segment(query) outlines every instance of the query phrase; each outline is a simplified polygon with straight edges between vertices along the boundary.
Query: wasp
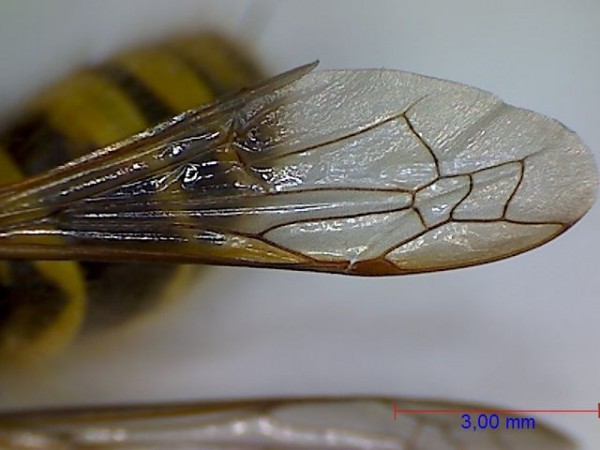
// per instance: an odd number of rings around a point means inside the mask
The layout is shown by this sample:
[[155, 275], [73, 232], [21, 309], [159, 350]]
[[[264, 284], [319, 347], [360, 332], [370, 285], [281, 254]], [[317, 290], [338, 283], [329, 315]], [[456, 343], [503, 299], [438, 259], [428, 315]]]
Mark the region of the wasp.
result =
[[[41, 95], [1, 136], [0, 235], [0, 354], [4, 360], [33, 359], [59, 352], [82, 330], [109, 327], [137, 313], [189, 279], [190, 266], [176, 266], [182, 263], [250, 266], [368, 276], [413, 274], [467, 267], [506, 258], [539, 246], [573, 226], [593, 204], [599, 182], [591, 153], [574, 133], [555, 120], [506, 104], [491, 94], [472, 87], [415, 74], [388, 70], [341, 70], [317, 72], [313, 62], [261, 82], [260, 70], [214, 35], [172, 41], [156, 47], [125, 53], [94, 69], [80, 73]], [[323, 404], [342, 411], [353, 402], [287, 401], [264, 409], [269, 418], [290, 407], [317, 411]], [[252, 428], [241, 411], [263, 411], [256, 403], [234, 409], [233, 422]], [[199, 406], [203, 418], [230, 406]], [[5, 423], [23, 423], [18, 417], [8, 416]], [[533, 448], [518, 439], [513, 448]], [[24, 435], [11, 432], [12, 446]], [[308, 436], [317, 433], [316, 425], [308, 424]], [[310, 448], [299, 436], [294, 445]]]
[[[261, 69], [232, 44], [214, 33], [173, 40], [161, 44], [122, 53], [99, 66], [81, 71], [45, 90], [26, 107], [22, 116], [9, 124], [0, 136], [0, 185], [24, 180], [28, 176], [35, 175], [142, 131], [183, 111], [213, 101], [224, 94], [248, 85], [261, 78]], [[153, 263], [83, 262], [17, 261], [10, 258], [0, 264], [0, 350], [0, 360], [35, 361], [60, 351], [78, 334], [114, 327], [185, 289], [195, 270], [189, 267], [157, 261]], [[63, 237], [54, 242], [68, 243]], [[148, 192], [147, 200], [154, 195]]]

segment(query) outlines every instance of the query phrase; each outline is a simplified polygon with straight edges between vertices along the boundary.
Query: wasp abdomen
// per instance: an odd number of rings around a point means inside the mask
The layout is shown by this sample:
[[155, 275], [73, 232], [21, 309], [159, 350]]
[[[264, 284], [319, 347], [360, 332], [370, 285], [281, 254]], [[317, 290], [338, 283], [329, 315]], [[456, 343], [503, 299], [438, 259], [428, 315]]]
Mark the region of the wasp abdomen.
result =
[[[23, 113], [0, 133], [0, 184], [18, 181], [27, 176], [36, 175], [96, 149], [128, 137], [183, 111], [212, 101], [222, 94], [239, 89], [256, 81], [261, 74], [251, 61], [236, 48], [217, 35], [206, 34], [189, 38], [176, 39], [153, 46], [123, 53], [98, 66], [80, 71], [50, 87], [29, 103]], [[61, 349], [82, 329], [106, 328], [124, 321], [163, 299], [165, 292], [173, 290], [172, 283], [182, 284], [190, 268], [166, 263], [150, 264], [142, 263], [52, 262], [0, 262], [0, 360], [37, 359]], [[151, 208], [153, 193], [148, 193], [140, 202]]]

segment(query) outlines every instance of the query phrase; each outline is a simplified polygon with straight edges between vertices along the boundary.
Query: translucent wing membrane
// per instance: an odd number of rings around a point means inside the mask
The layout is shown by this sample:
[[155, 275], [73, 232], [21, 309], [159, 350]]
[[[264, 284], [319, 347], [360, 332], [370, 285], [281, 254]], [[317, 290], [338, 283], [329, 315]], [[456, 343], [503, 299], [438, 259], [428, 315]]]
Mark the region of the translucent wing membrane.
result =
[[[527, 430], [506, 428], [506, 416], [499, 413], [498, 430], [462, 430], [460, 414], [401, 414], [393, 415], [394, 402], [390, 399], [355, 398], [351, 399], [276, 400], [255, 402], [172, 405], [73, 410], [60, 412], [55, 411], [0, 415], [0, 443], [3, 449], [115, 449], [192, 449], [196, 450], [255, 449], [429, 450], [566, 450], [576, 448], [570, 440], [558, 432], [540, 423]], [[398, 400], [395, 407], [403, 409], [464, 409], [482, 408], [470, 405], [404, 400]]]
[[449, 269], [496, 260], [531, 249], [555, 237], [576, 222], [593, 204], [597, 189], [597, 172], [591, 153], [574, 134], [558, 122], [535, 113], [504, 104], [491, 94], [463, 85], [404, 72], [377, 70], [311, 72], [312, 64], [294, 70], [204, 108], [182, 114], [154, 128], [47, 173], [0, 189], [0, 258], [133, 260], [154, 259], [191, 262], [276, 267], [358, 274], [399, 274]]

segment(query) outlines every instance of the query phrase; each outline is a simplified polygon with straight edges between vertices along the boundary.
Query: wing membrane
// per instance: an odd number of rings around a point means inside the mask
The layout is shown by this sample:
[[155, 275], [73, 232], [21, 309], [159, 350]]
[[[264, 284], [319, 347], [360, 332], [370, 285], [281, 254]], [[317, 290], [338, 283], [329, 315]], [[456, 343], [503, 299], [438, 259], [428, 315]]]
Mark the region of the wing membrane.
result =
[[[552, 428], [539, 423], [532, 429], [465, 430], [461, 428], [460, 414], [397, 414], [394, 420], [393, 408], [414, 410], [431, 409], [481, 409], [480, 406], [423, 400], [361, 398], [343, 399], [322, 398], [251, 401], [232, 403], [215, 403], [87, 409], [6, 414], [0, 415], [0, 444], [7, 449], [24, 448], [23, 443], [31, 443], [31, 448], [60, 449], [117, 448], [125, 450], [137, 448], [168, 449], [180, 448], [193, 449], [283, 449], [408, 450], [464, 450], [468, 449], [487, 450], [568, 450], [576, 448], [573, 442]], [[507, 416], [499, 413], [499, 422], [503, 427]]]
[[483, 263], [523, 252], [555, 237], [579, 219], [594, 202], [598, 177], [592, 155], [573, 133], [552, 119], [507, 105], [491, 95], [471, 87], [408, 73], [380, 70], [312, 72], [313, 64], [293, 70], [205, 108], [188, 112], [132, 138], [100, 150], [39, 177], [0, 189], [0, 256], [10, 258], [77, 259], [160, 259], [190, 262], [277, 267], [362, 274], [398, 274], [447, 269]]

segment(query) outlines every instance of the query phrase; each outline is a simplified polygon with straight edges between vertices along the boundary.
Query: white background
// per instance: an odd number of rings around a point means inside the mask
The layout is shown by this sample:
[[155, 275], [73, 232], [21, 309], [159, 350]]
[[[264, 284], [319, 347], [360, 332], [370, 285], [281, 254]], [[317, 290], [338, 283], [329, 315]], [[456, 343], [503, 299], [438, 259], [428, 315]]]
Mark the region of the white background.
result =
[[[208, 270], [193, 294], [164, 313], [160, 321], [146, 320], [103, 341], [74, 348], [70, 355], [0, 388], [0, 404], [4, 406], [236, 397], [335, 394], [375, 394], [469, 400], [519, 408], [594, 408], [600, 398], [598, 331], [600, 279], [598, 269], [600, 208], [595, 208], [576, 228], [542, 248], [512, 259], [480, 267], [437, 274], [381, 279], [228, 268]], [[4, 0], [0, 4], [0, 115], [6, 115], [42, 84], [83, 63], [98, 61], [118, 48], [179, 32], [213, 27], [248, 42], [273, 73], [319, 58], [322, 68], [384, 67], [409, 70], [475, 85], [495, 93], [508, 102], [556, 117], [578, 132], [600, 159], [600, 132], [598, 108], [600, 100], [600, 3], [594, 0], [512, 0], [485, 2], [479, 0], [373, 1], [225, 1], [61, 0], [29, 2]], [[600, 421], [592, 415], [558, 415], [545, 417], [593, 450], [600, 441]]]

